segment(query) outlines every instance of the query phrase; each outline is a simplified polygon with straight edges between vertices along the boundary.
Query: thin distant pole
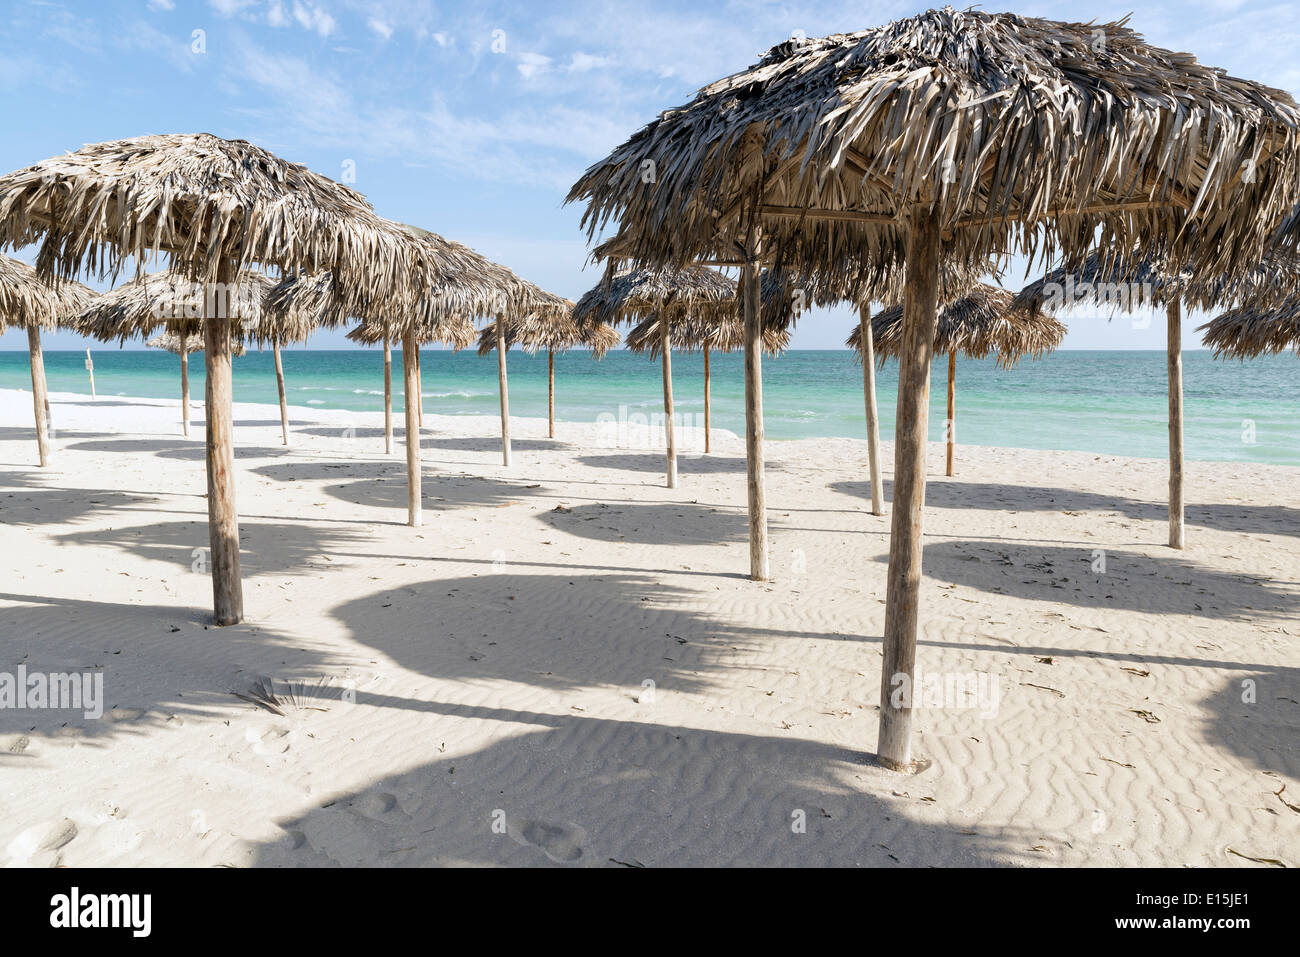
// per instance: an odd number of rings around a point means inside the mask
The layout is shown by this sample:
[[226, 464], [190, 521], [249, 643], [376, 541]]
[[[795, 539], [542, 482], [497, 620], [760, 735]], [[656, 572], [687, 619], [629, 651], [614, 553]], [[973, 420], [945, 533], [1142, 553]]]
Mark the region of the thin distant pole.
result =
[[189, 380], [188, 359], [189, 345], [187, 333], [182, 332], [179, 337], [180, 342], [182, 408], [182, 417], [183, 435], [189, 438], [190, 430], [190, 412], [191, 414]]
[[1169, 414], [1170, 477], [1169, 488], [1169, 545], [1180, 550], [1185, 547], [1184, 500], [1184, 439], [1183, 368], [1181, 334], [1181, 302], [1176, 299], [1167, 304], [1167, 343]]
[[870, 307], [867, 303], [860, 307], [860, 333], [864, 374], [865, 403], [867, 420], [870, 485], [872, 504], [872, 514], [879, 516], [884, 514], [880, 456], [880, 430], [876, 390], [874, 341]]
[[39, 325], [35, 323], [28, 323], [27, 330], [29, 345], [29, 359], [33, 390], [33, 399], [38, 451], [38, 459], [40, 467], [48, 467], [50, 456], [49, 411], [47, 387]]
[[507, 367], [507, 347], [504, 315], [498, 315], [495, 321], [498, 358], [503, 464], [508, 468], [511, 464], [511, 451]]
[[555, 358], [553, 349], [548, 349], [548, 410], [549, 438], [553, 439], [555, 435]]
[[955, 419], [956, 409], [955, 386], [956, 364], [956, 353], [953, 349], [949, 354], [947, 386], [947, 429], [946, 474], [949, 478], [955, 475]]
[[383, 343], [384, 392], [385, 412], [385, 454], [392, 454], [393, 434], [392, 395], [392, 371], [391, 340], [389, 334], [385, 333]]
[[663, 383], [663, 401], [665, 422], [667, 487], [674, 490], [677, 486], [677, 463], [674, 421], [674, 404], [672, 388], [670, 325], [666, 316], [661, 314], [659, 320], [661, 343]]
[[273, 352], [279, 399], [283, 442], [284, 446], [289, 446], [289, 433], [286, 391], [280, 345], [278, 339], [273, 341]]
[[706, 343], [703, 348], [704, 376], [704, 450], [707, 455], [711, 450], [711, 392], [710, 359], [709, 347]]

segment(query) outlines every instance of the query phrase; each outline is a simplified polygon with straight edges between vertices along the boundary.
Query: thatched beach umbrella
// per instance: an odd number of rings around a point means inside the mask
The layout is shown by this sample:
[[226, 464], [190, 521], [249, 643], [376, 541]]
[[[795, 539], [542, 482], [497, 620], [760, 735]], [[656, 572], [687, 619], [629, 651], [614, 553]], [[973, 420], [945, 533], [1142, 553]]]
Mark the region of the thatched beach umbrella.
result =
[[1088, 303], [1130, 313], [1142, 307], [1164, 308], [1166, 318], [1169, 455], [1169, 545], [1175, 549], [1185, 548], [1184, 402], [1182, 347], [1182, 320], [1184, 307], [1214, 308], [1215, 303], [1254, 287], [1261, 271], [1260, 266], [1231, 283], [1216, 277], [1199, 280], [1188, 271], [1178, 269], [1152, 250], [1130, 247], [1123, 249], [1111, 247], [1092, 252], [1077, 269], [1057, 268], [1024, 288], [1015, 299], [1014, 310], [1031, 319], [1048, 311]]
[[[704, 452], [711, 452], [711, 384], [710, 353], [729, 353], [743, 349], [743, 325], [733, 304], [713, 321], [696, 314], [665, 322], [658, 314], [645, 319], [626, 334], [625, 345], [631, 352], [648, 354], [654, 360], [664, 355], [665, 341], [673, 349], [690, 353], [697, 351], [702, 352], [704, 368]], [[770, 356], [780, 355], [788, 348], [791, 335], [789, 326], [765, 325], [763, 337], [763, 351]]]
[[[552, 314], [549, 318], [534, 314], [506, 321], [505, 336], [506, 350], [518, 344], [528, 353], [535, 354], [545, 348], [548, 360], [548, 434], [550, 438], [555, 438], [555, 355], [584, 345], [590, 352], [593, 359], [601, 359], [622, 341], [622, 337], [612, 325], [600, 323], [580, 327], [573, 317], [574, 304], [569, 301], [569, 312], [561, 315]], [[487, 357], [498, 345], [498, 335], [495, 326], [486, 326], [479, 333], [478, 351], [479, 357]]]
[[[1289, 96], [1200, 65], [1194, 58], [1151, 47], [1122, 23], [1080, 24], [945, 8], [863, 32], [787, 42], [771, 50], [756, 66], [704, 88], [691, 103], [663, 114], [581, 177], [568, 199], [589, 204], [583, 222], [593, 238], [611, 219], [620, 221], [620, 257], [649, 268], [673, 268], [715, 257], [725, 248], [744, 261], [748, 410], [762, 412], [755, 374], [760, 346], [757, 287], [764, 260], [837, 287], [868, 263], [882, 270], [905, 264], [904, 322], [908, 337], [901, 357], [894, 497], [884, 643], [879, 759], [889, 767], [910, 767], [911, 689], [919, 611], [925, 442], [940, 266], [950, 260], [971, 265], [992, 255], [1052, 251], [1068, 266], [1078, 266], [1099, 233], [1125, 244], [1165, 241], [1172, 262], [1206, 275], [1238, 276], [1258, 258], [1292, 204], [1300, 166], [1300, 112]], [[761, 462], [761, 425], [751, 413], [747, 429], [751, 478], [751, 574], [767, 578], [766, 522], [752, 475]]]
[[[420, 393], [418, 355], [421, 330], [437, 330], [442, 324], [494, 315], [503, 320], [515, 315], [561, 307], [565, 300], [545, 294], [510, 271], [462, 245], [413, 226], [387, 224], [404, 236], [404, 256], [409, 265], [407, 274], [395, 285], [372, 285], [357, 279], [345, 283], [330, 276], [285, 279], [268, 295], [267, 308], [274, 315], [303, 314], [310, 323], [333, 328], [354, 320], [378, 325], [381, 336], [386, 329], [401, 337], [404, 378], [408, 495], [408, 522], [413, 528], [422, 525], [422, 511], [419, 424]], [[508, 411], [503, 388], [503, 455], [509, 464]]]
[[1227, 311], [1197, 330], [1204, 334], [1204, 345], [1214, 350], [1216, 358], [1244, 359], [1293, 351], [1300, 355], [1300, 296], [1281, 301], [1274, 307], [1248, 306]]
[[39, 465], [46, 468], [50, 455], [50, 412], [40, 332], [57, 328], [65, 317], [83, 307], [95, 294], [79, 282], [69, 281], [51, 284], [40, 278], [31, 265], [0, 255], [0, 334], [10, 327], [25, 328], [28, 342]]
[[[127, 281], [95, 299], [69, 320], [79, 334], [105, 342], [147, 337], [161, 325], [165, 330], [160, 347], [180, 355], [181, 375], [182, 429], [185, 436], [189, 435], [190, 417], [188, 353], [203, 351], [203, 317], [208, 306], [205, 286], [169, 272], [158, 272]], [[256, 271], [246, 270], [240, 273], [237, 286], [227, 292], [225, 302], [218, 307], [236, 321], [231, 350], [231, 356], [243, 355], [246, 337], [262, 323], [262, 303], [272, 281]]]
[[[202, 352], [202, 340], [190, 335], [165, 332], [145, 342], [147, 347], [168, 352], [179, 357], [181, 365], [181, 391], [182, 427], [184, 436], [189, 437], [191, 408], [188, 369], [188, 355], [193, 352]], [[241, 357], [247, 351], [242, 343], [234, 342], [231, 349], [232, 357]]]
[[[420, 373], [419, 351], [424, 345], [448, 344], [455, 352], [468, 347], [474, 342], [477, 332], [471, 320], [458, 315], [448, 317], [436, 323], [420, 326], [415, 333], [417, 376], [417, 424], [422, 426], [422, 377]], [[392, 416], [391, 345], [394, 335], [393, 329], [386, 322], [367, 320], [360, 323], [346, 335], [349, 340], [362, 345], [383, 345], [385, 420], [385, 453], [391, 454], [393, 437]]]
[[364, 277], [371, 287], [390, 287], [411, 272], [398, 238], [358, 193], [243, 141], [223, 140], [205, 133], [143, 137], [93, 145], [0, 177], [0, 249], [41, 242], [36, 265], [41, 274], [70, 278], [83, 268], [116, 275], [130, 258], [143, 263], [152, 255], [164, 254], [172, 271], [208, 286], [213, 307], [200, 318], [205, 338], [208, 498], [215, 621], [225, 627], [243, 619], [238, 526], [234, 495], [230, 352], [233, 326], [218, 294], [237, 284], [240, 270], [255, 263], [282, 271], [332, 269], [348, 277]]
[[659, 346], [657, 353], [662, 360], [664, 417], [667, 462], [666, 483], [668, 488], [677, 488], [677, 463], [671, 366], [672, 334], [681, 322], [695, 322], [714, 327], [735, 314], [736, 285], [715, 270], [696, 266], [678, 270], [610, 269], [600, 283], [585, 294], [573, 311], [574, 320], [581, 326], [603, 323], [616, 325], [662, 319], [658, 326]]
[[508, 339], [507, 326], [512, 323], [560, 324], [570, 320], [575, 305], [568, 299], [546, 291], [532, 283], [515, 277], [514, 306], [504, 305], [496, 311], [492, 327], [495, 334], [497, 356], [502, 435], [503, 462], [508, 468], [511, 464], [511, 444], [509, 418], [507, 367]]
[[[955, 376], [957, 354], [976, 359], [996, 355], [999, 367], [1013, 368], [1023, 356], [1038, 358], [1059, 346], [1066, 332], [1065, 326], [1052, 317], [1041, 313], [1030, 316], [1012, 309], [1013, 294], [996, 286], [979, 282], [963, 296], [945, 303], [939, 310], [933, 349], [934, 354], [948, 356], [947, 390], [946, 475], [955, 475]], [[871, 322], [870, 333], [879, 361], [900, 358], [906, 338], [902, 305], [895, 305], [876, 315]], [[862, 329], [860, 325], [848, 336], [847, 345], [863, 359]]]

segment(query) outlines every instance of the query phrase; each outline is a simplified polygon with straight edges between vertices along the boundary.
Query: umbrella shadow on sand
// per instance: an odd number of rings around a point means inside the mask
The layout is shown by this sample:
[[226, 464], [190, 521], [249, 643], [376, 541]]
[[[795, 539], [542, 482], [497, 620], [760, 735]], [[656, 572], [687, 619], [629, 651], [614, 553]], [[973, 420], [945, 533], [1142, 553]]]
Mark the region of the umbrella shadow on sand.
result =
[[694, 504], [616, 504], [598, 503], [576, 506], [570, 509], [548, 511], [539, 516], [539, 520], [558, 530], [591, 540], [652, 545], [709, 545], [748, 541], [748, 520], [744, 510], [729, 510]]
[[[875, 795], [897, 791], [897, 780], [875, 766], [871, 753], [790, 735], [739, 734], [656, 723], [653, 698], [711, 691], [713, 676], [754, 668], [748, 655], [773, 636], [798, 639], [812, 634], [747, 627], [708, 610], [711, 591], [685, 588], [642, 574], [517, 574], [506, 567], [497, 573], [412, 584], [342, 604], [331, 612], [361, 642], [406, 668], [461, 690], [497, 683], [534, 685], [526, 700], [546, 702], [542, 711], [442, 702], [437, 684], [426, 686], [427, 700], [412, 704], [359, 690], [357, 706], [412, 708], [442, 717], [428, 735], [429, 752], [456, 740], [461, 726], [498, 723], [493, 743], [381, 779], [281, 822], [284, 839], [261, 846], [253, 863], [266, 866], [376, 863], [380, 866], [463, 863], [625, 865], [701, 862], [736, 864], [919, 864], [937, 859], [977, 865], [1012, 860], [1032, 842], [1001, 827], [988, 833], [910, 821], [908, 803], [920, 809], [923, 789], [888, 803]], [[583, 716], [584, 707], [625, 708], [634, 714], [625, 720]], [[495, 812], [505, 831], [493, 833]]]
[[55, 477], [33, 471], [0, 471], [0, 525], [30, 526], [74, 523], [85, 520], [101, 512], [130, 511], [154, 506], [161, 500], [157, 495], [124, 491], [112, 491], [101, 489], [75, 489], [59, 486]]
[[[1220, 690], [1203, 702], [1212, 715], [1203, 722], [1203, 735], [1212, 744], [1262, 772], [1271, 772], [1265, 783], [1273, 782], [1269, 790], [1275, 794], [1287, 783], [1277, 775], [1296, 781], [1300, 776], [1300, 667], [1259, 668], [1246, 665], [1239, 676], [1228, 679]], [[1300, 812], [1288, 809], [1283, 801], [1271, 801], [1270, 809], [1291, 819], [1300, 826]], [[1300, 808], [1300, 792], [1292, 785], [1280, 797]]]
[[[493, 437], [479, 438], [470, 437], [422, 438], [421, 449], [489, 453], [501, 454], [502, 442], [500, 434]], [[544, 451], [571, 448], [571, 443], [556, 439], [512, 438], [511, 444], [513, 451]]]
[[[578, 460], [581, 464], [595, 468], [648, 473], [663, 473], [666, 469], [665, 452], [653, 453], [629, 453], [591, 454], [579, 456]], [[680, 474], [717, 474], [721, 473], [744, 474], [747, 468], [746, 459], [742, 457], [694, 454], [687, 450], [678, 454], [678, 469]], [[782, 470], [782, 464], [768, 462], [765, 467], [770, 471]]]
[[[240, 560], [243, 576], [248, 579], [269, 575], [284, 575], [327, 567], [331, 557], [350, 547], [371, 540], [370, 534], [333, 527], [321, 528], [302, 522], [266, 522], [246, 518], [240, 522]], [[177, 521], [68, 533], [54, 537], [57, 541], [94, 547], [111, 547], [154, 561], [168, 563], [189, 572], [202, 570], [209, 544], [209, 530], [206, 516], [197, 516], [191, 521]]]
[[[407, 481], [404, 463], [347, 463], [295, 462], [253, 468], [253, 473], [269, 479], [287, 482], [331, 482], [320, 489], [324, 494], [356, 506], [404, 512], [407, 507]], [[448, 510], [460, 508], [494, 508], [517, 502], [539, 491], [540, 487], [469, 475], [453, 475], [425, 472], [421, 485], [424, 508], [432, 510]]]
[[[162, 458], [203, 463], [206, 459], [206, 448], [201, 435], [192, 440], [174, 439], [105, 439], [81, 442], [68, 446], [69, 450], [88, 452], [113, 452], [131, 454], [152, 454]], [[265, 447], [243, 446], [236, 444], [234, 448], [235, 459], [256, 459], [282, 457], [290, 453], [283, 447]]]
[[0, 709], [0, 770], [42, 767], [43, 738], [70, 744], [83, 739], [164, 735], [190, 718], [212, 717], [244, 704], [230, 692], [247, 690], [258, 677], [318, 675], [332, 666], [326, 655], [309, 649], [301, 639], [292, 640], [246, 624], [216, 631], [207, 627], [212, 615], [209, 608], [104, 602], [0, 593], [4, 608], [6, 650], [10, 659], [1, 669], [11, 673], [19, 662], [31, 673], [102, 674], [103, 715], [97, 719], [85, 717], [84, 709]]
[[[1221, 620], [1256, 621], [1269, 618], [1294, 620], [1300, 613], [1300, 590], [1266, 580], [1214, 570], [1188, 559], [1106, 548], [1030, 545], [975, 540], [937, 542], [925, 546], [923, 561], [925, 578], [1021, 599], [1090, 608], [1120, 609], [1151, 614], [1185, 614]], [[887, 554], [876, 559], [887, 563]]]
[[[951, 481], [931, 476], [926, 485], [926, 505], [934, 507], [960, 509], [986, 509], [1019, 512], [1117, 512], [1135, 521], [1168, 521], [1168, 506], [1160, 501], [1144, 501], [1114, 494], [1071, 489], [1043, 488], [1024, 485]], [[1187, 524], [1227, 532], [1300, 536], [1300, 509], [1283, 505], [1223, 504], [1187, 504], [1184, 518]], [[869, 482], [846, 481], [829, 484], [830, 489], [861, 501], [870, 499]], [[882, 482], [885, 501], [892, 501], [893, 483], [887, 479]]]
[[[574, 574], [562, 568], [554, 574], [524, 574], [511, 570], [509, 552], [479, 575], [435, 580], [388, 590], [338, 606], [332, 613], [361, 643], [383, 653], [407, 668], [438, 679], [473, 681], [496, 679], [520, 681], [555, 690], [599, 687], [624, 689], [630, 700], [648, 679], [663, 691], [697, 691], [710, 687], [709, 672], [727, 667], [737, 648], [752, 646], [759, 637], [775, 633], [758, 628], [743, 628], [693, 607], [712, 594], [629, 573]], [[787, 637], [809, 637], [812, 633], [780, 632]]]
[[255, 849], [252, 866], [392, 866], [471, 865], [632, 867], [688, 864], [722, 866], [926, 866], [939, 862], [972, 866], [1029, 863], [1032, 834], [1012, 828], [921, 823], [911, 813], [922, 808], [920, 778], [911, 796], [881, 797], [900, 790], [858, 752], [794, 736], [740, 734], [657, 723], [649, 713], [642, 720], [617, 720], [435, 703], [431, 708], [446, 716], [448, 742], [461, 722], [496, 722], [511, 732], [479, 750], [438, 759], [338, 795], [294, 817], [277, 821], [284, 835]]

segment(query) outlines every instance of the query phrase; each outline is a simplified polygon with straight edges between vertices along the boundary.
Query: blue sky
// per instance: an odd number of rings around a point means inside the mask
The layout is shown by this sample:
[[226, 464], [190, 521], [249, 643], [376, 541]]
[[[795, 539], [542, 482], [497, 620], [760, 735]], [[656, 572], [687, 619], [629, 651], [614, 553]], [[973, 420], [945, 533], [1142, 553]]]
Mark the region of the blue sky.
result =
[[[925, 9], [919, 4], [678, 0], [439, 3], [422, 0], [4, 0], [0, 31], [0, 85], [6, 107], [0, 169], [14, 169], [88, 143], [148, 133], [200, 131], [249, 140], [339, 180], [349, 173], [382, 215], [428, 228], [471, 245], [547, 288], [575, 299], [598, 279], [598, 269], [588, 266], [578, 207], [561, 208], [568, 187], [584, 169], [664, 109], [687, 101], [700, 86], [744, 67], [797, 31], [811, 36], [864, 28]], [[1294, 92], [1300, 88], [1300, 2], [1146, 2], [1131, 24], [1157, 45], [1194, 53], [1204, 62]], [[1082, 313], [1071, 318], [1067, 348], [1163, 348], [1163, 319], [1142, 326], [1123, 316], [1111, 322]], [[847, 309], [807, 313], [795, 333], [795, 348], [838, 348], [856, 319]], [[1133, 3], [1008, 3], [986, 6], [1059, 19], [1108, 20], [1127, 15]], [[347, 347], [340, 334], [320, 334], [310, 348]], [[2, 349], [26, 349], [25, 335], [12, 331], [0, 337]], [[80, 340], [62, 333], [48, 338], [47, 348], [75, 348]], [[1023, 268], [1005, 280], [1012, 287], [1023, 278]]]

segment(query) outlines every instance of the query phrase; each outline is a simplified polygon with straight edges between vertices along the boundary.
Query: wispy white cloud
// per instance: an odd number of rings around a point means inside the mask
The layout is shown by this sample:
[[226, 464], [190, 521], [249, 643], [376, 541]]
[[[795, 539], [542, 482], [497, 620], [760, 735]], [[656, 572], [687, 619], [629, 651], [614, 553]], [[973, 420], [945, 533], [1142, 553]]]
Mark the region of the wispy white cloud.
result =
[[327, 37], [335, 31], [337, 24], [333, 16], [316, 4], [294, 0], [293, 7], [293, 15], [295, 19], [302, 28], [316, 33], [322, 37]]
[[526, 79], [531, 79], [549, 71], [551, 64], [551, 58], [541, 54], [526, 52], [518, 56], [517, 68], [520, 75]]

